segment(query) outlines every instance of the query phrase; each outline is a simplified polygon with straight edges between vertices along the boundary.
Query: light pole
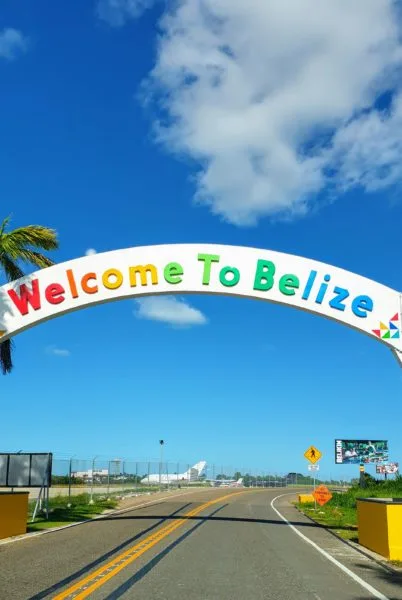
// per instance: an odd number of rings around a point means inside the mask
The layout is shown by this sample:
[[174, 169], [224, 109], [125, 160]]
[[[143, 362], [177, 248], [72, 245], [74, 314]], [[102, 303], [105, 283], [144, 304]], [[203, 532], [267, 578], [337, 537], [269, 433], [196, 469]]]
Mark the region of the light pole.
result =
[[95, 462], [98, 457], [99, 456], [95, 456], [93, 459], [92, 464], [92, 470], [91, 485], [91, 489], [89, 505], [94, 503], [93, 498], [93, 490], [94, 478], [94, 474]]
[[162, 480], [163, 452], [163, 447], [165, 442], [162, 438], [160, 441], [159, 439], [160, 449], [160, 457], [159, 476], [159, 480], [160, 492], [162, 488]]

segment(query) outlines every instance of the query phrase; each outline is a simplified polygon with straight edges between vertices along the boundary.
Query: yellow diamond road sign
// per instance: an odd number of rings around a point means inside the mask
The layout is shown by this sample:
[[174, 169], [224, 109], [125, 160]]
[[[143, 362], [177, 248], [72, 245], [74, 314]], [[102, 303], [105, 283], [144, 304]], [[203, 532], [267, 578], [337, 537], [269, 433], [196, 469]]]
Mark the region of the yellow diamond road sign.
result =
[[304, 454], [305, 458], [313, 464], [314, 464], [319, 461], [322, 456], [322, 454], [316, 447], [312, 446], [310, 446], [306, 451]]

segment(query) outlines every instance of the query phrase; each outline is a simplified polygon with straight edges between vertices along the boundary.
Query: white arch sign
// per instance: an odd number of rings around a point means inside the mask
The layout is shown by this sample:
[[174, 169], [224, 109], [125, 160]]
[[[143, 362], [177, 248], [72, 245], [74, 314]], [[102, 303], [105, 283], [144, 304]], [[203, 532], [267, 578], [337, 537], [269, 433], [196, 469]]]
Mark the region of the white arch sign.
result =
[[402, 365], [402, 343], [401, 324], [402, 294], [374, 281], [333, 266], [302, 257], [262, 249], [210, 244], [173, 244], [130, 248], [87, 256], [47, 268], [0, 287], [0, 341], [11, 337], [41, 322], [90, 305], [131, 297], [161, 294], [207, 293], [240, 296], [285, 304], [330, 318], [361, 331], [389, 346]]

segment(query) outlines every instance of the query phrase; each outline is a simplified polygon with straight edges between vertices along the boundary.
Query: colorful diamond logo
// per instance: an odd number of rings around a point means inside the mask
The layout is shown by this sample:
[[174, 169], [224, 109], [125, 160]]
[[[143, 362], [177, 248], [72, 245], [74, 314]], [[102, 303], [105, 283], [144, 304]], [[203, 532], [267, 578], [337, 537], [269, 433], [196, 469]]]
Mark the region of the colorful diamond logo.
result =
[[397, 324], [399, 321], [399, 314], [397, 313], [389, 320], [388, 325], [383, 322], [379, 322], [379, 328], [371, 331], [379, 338], [382, 339], [399, 339], [401, 335], [399, 324]]

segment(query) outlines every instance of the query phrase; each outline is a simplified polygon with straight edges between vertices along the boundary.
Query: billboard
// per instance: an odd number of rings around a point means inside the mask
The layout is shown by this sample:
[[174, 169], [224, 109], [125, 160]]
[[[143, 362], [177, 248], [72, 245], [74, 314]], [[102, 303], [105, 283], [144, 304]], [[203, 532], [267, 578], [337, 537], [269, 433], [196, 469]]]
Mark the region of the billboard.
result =
[[384, 440], [345, 440], [337, 439], [335, 442], [335, 464], [350, 464], [373, 463], [382, 463], [387, 461], [389, 457], [388, 445], [388, 441]]
[[387, 464], [377, 465], [376, 466], [376, 473], [379, 474], [394, 474], [398, 473], [399, 469], [399, 463], [391, 462]]
[[42, 487], [42, 485], [46, 485], [50, 487], [51, 481], [52, 454], [46, 453], [0, 453], [0, 487]]

